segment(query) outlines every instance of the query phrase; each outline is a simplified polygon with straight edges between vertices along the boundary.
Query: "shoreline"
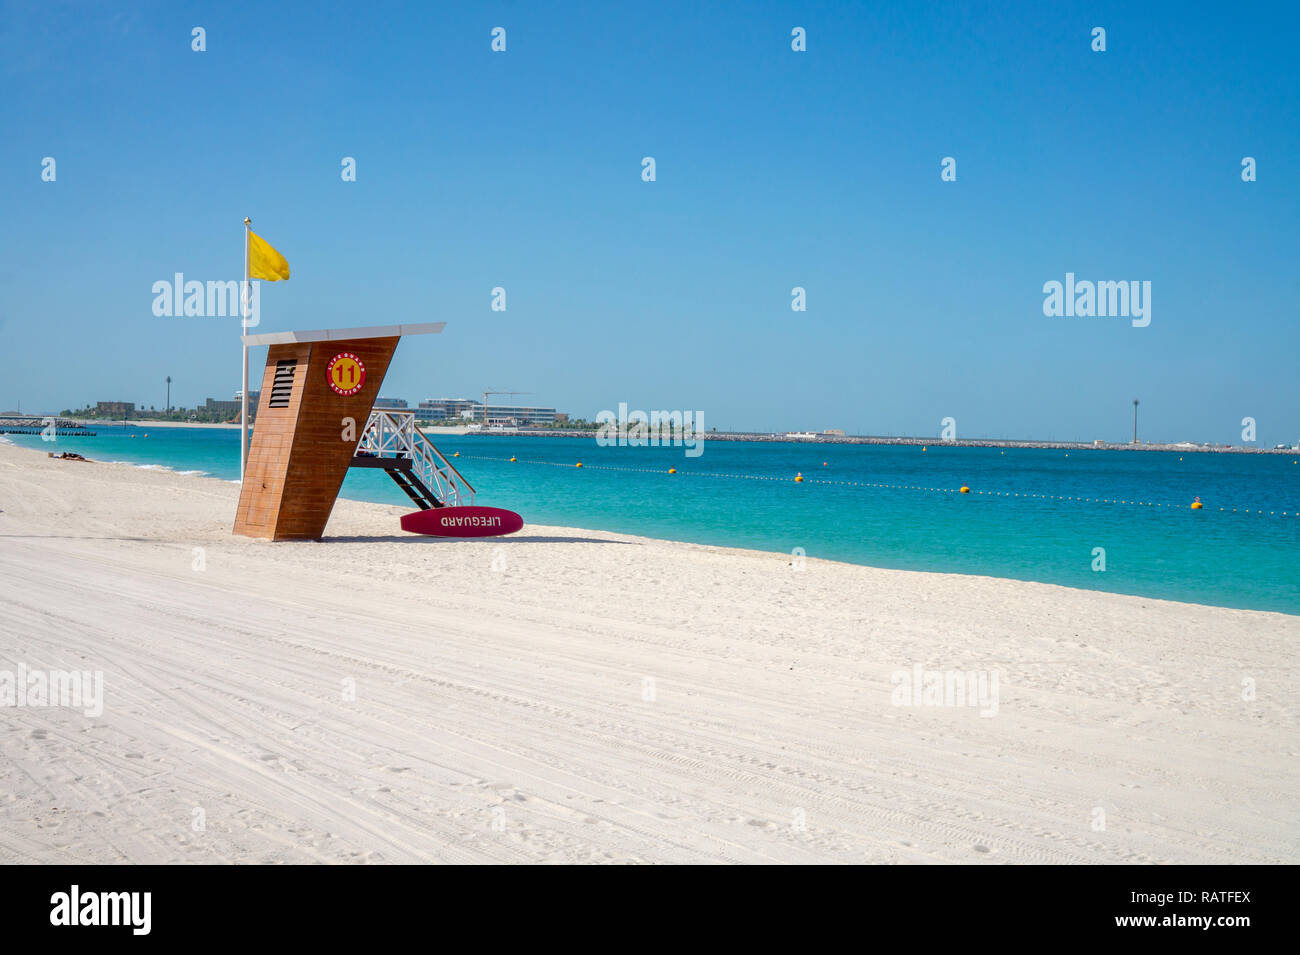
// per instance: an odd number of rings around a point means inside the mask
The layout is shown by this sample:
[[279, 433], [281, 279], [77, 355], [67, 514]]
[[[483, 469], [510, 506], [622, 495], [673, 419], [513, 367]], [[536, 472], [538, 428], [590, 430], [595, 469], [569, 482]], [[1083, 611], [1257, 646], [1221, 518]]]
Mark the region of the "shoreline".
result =
[[[1024, 577], [1013, 577], [926, 569], [922, 570], [817, 557], [805, 559], [852, 567], [859, 567], [888, 572], [927, 574], [1058, 587], [1070, 592], [1107, 594], [1188, 606], [1256, 613], [1267, 613], [1300, 620], [1300, 615], [1283, 611], [1231, 606], [1217, 603], [1201, 603], [1124, 591], [1077, 587]], [[782, 550], [763, 550], [723, 544], [701, 543], [664, 537], [650, 537], [602, 528], [541, 525], [526, 521], [526, 526], [549, 530], [613, 535], [685, 547], [711, 547], [719, 550], [786, 558], [790, 555]], [[140, 464], [132, 462], [84, 457], [81, 462], [106, 467], [123, 467], [239, 486], [239, 480], [220, 478], [202, 470], [179, 469], [171, 465], [151, 463]], [[336, 500], [358, 506], [387, 508], [395, 514], [406, 513], [403, 505], [340, 496]], [[6, 446], [40, 455], [48, 453], [10, 443]], [[506, 540], [512, 534], [502, 538], [485, 538], [485, 540]], [[0, 435], [0, 448], [7, 445]], [[403, 538], [410, 536], [400, 531]]]
[[[125, 427], [134, 425], [142, 429], [155, 427], [164, 428], [223, 430], [239, 430], [240, 424], [225, 422], [196, 422], [162, 421], [143, 419], [132, 419], [125, 421], [119, 419], [71, 418], [57, 420], [75, 423], [78, 427], [93, 428], [97, 426], [104, 427]], [[468, 428], [464, 427], [430, 428], [422, 428], [427, 434], [458, 435], [468, 433]], [[31, 420], [36, 423], [30, 426], [22, 425], [24, 430], [15, 433], [26, 433], [34, 427], [39, 433], [41, 416], [34, 416]], [[0, 429], [0, 435], [6, 432]], [[250, 432], [255, 429], [255, 422]], [[64, 433], [61, 429], [60, 436]]]
[[[1135, 444], [1127, 442], [976, 438], [947, 440], [931, 437], [852, 435], [833, 435], [816, 432], [800, 433], [788, 432], [710, 432], [695, 436], [703, 441], [753, 442], [823, 445], [829, 444], [918, 446], [941, 448], [961, 448], [968, 447], [1010, 449], [1152, 451], [1187, 453], [1277, 454], [1300, 454], [1300, 445], [1273, 448], [1186, 442], [1148, 442]], [[421, 424], [421, 429], [427, 434], [476, 437], [480, 436], [597, 439], [598, 429], [527, 429], [473, 430], [468, 426], [433, 426]], [[239, 430], [239, 423], [187, 422], [128, 419], [58, 418], [84, 428], [128, 426]], [[48, 416], [24, 415], [22, 420], [34, 422], [22, 427], [39, 427], [39, 422]], [[377, 409], [403, 411], [409, 409]]]
[[67, 422], [80, 428], [109, 427], [126, 427], [132, 425], [145, 427], [197, 428], [201, 429], [238, 430], [239, 425], [235, 423], [176, 421], [163, 421], [147, 419], [127, 419], [82, 418], [55, 416], [24, 416], [20, 419], [13, 420], [29, 421], [33, 424], [22, 424], [23, 428], [35, 427], [39, 430], [42, 421], [48, 417], [56, 418], [60, 422]]

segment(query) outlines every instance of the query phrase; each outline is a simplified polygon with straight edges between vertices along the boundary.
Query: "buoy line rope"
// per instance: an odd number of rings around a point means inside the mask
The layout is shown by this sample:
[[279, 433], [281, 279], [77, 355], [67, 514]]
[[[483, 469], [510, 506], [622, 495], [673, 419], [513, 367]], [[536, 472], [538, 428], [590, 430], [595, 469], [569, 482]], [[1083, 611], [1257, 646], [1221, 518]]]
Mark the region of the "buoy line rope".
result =
[[[681, 471], [673, 468], [672, 473], [687, 476], [830, 485], [836, 486], [921, 491], [952, 494], [964, 493], [997, 497], [1068, 501], [1087, 503], [1187, 509], [1190, 505], [1125, 499], [986, 490], [933, 487], [860, 481], [845, 481], [803, 477], [800, 472], [793, 477], [772, 476], [703, 471]], [[665, 475], [671, 473], [667, 468], [642, 468], [535, 460], [464, 454], [454, 456], [477, 460], [598, 470]], [[1239, 507], [1218, 506], [1219, 512], [1291, 517], [1300, 517], [1300, 511], [1291, 512]]]

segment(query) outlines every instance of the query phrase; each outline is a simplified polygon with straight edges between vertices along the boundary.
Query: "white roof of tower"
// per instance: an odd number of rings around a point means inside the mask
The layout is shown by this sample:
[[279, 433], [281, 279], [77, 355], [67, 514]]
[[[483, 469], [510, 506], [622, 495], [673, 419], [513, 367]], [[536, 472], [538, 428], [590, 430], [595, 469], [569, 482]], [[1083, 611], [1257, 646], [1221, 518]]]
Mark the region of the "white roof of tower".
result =
[[354, 328], [275, 332], [243, 336], [244, 345], [250, 346], [318, 342], [337, 340], [408, 336], [412, 335], [441, 333], [445, 327], [446, 322], [435, 322]]

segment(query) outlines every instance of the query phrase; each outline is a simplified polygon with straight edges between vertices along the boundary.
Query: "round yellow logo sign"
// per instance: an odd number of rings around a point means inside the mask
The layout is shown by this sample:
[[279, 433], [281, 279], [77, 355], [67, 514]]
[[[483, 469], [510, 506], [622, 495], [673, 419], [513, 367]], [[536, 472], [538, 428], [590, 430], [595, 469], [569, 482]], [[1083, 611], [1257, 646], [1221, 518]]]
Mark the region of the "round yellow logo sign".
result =
[[364, 363], [353, 353], [340, 353], [332, 358], [327, 367], [327, 381], [331, 389], [340, 395], [349, 396], [358, 392], [364, 385], [366, 374]]

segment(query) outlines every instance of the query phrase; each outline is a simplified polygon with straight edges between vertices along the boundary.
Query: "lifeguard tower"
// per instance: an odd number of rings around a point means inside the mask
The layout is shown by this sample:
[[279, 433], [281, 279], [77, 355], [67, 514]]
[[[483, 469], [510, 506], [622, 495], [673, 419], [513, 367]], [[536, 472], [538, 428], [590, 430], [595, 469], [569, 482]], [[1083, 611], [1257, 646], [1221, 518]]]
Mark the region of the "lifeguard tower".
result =
[[442, 332], [445, 322], [331, 330], [280, 332], [244, 336], [245, 346], [270, 346], [234, 526], [234, 534], [277, 541], [321, 538], [349, 467], [381, 467], [421, 510], [472, 506], [474, 490], [416, 425], [413, 413], [372, 408], [401, 337]]

